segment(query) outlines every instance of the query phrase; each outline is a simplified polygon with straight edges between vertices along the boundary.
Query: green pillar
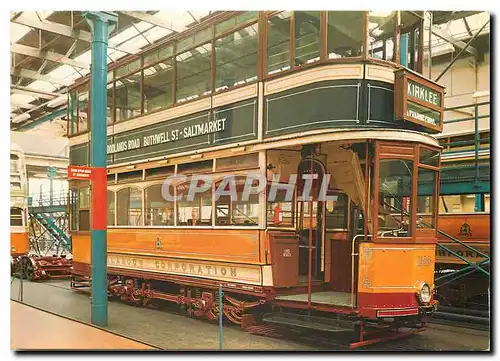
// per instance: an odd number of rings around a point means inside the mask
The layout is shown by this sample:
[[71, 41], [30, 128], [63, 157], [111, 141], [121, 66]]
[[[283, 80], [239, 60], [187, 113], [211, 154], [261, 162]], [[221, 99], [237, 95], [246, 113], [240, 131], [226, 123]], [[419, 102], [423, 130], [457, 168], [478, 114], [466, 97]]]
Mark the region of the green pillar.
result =
[[475, 194], [475, 212], [484, 212], [485, 209], [484, 194]]
[[91, 56], [92, 61], [91, 68], [90, 108], [91, 112], [90, 116], [91, 120], [90, 135], [91, 142], [90, 165], [93, 169], [92, 180], [92, 205], [91, 212], [92, 216], [91, 233], [91, 323], [102, 327], [107, 326], [108, 318], [107, 287], [107, 265], [106, 218], [107, 214], [106, 183], [106, 158], [107, 124], [106, 117], [107, 97], [106, 93], [107, 73], [107, 49], [109, 33], [117, 22], [116, 14], [109, 12], [97, 12], [90, 11], [84, 12], [84, 16], [92, 31]]

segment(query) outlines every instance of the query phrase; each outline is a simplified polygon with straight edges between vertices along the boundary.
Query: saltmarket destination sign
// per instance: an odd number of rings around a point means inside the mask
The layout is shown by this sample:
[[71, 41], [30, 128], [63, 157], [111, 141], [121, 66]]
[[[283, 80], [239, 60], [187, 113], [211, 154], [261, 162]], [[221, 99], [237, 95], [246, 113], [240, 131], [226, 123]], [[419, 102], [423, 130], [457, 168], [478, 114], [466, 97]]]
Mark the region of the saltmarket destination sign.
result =
[[427, 128], [435, 132], [441, 132], [443, 127], [443, 105], [444, 87], [425, 78], [419, 74], [404, 68], [395, 71], [395, 116], [396, 120], [404, 120], [409, 121]]

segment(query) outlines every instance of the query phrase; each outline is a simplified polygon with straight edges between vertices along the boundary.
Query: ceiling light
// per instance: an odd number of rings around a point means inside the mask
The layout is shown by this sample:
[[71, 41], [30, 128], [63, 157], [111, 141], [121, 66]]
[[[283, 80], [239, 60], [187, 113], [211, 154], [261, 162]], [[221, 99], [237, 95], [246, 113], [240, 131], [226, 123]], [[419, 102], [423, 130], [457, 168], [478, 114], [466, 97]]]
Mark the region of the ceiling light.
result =
[[31, 115], [28, 113], [24, 113], [18, 116], [13, 118], [12, 121], [14, 123], [22, 122], [23, 121], [27, 120], [31, 118]]
[[67, 101], [67, 96], [63, 96], [56, 98], [48, 102], [47, 105], [48, 107], [53, 108], [57, 107], [66, 103]]

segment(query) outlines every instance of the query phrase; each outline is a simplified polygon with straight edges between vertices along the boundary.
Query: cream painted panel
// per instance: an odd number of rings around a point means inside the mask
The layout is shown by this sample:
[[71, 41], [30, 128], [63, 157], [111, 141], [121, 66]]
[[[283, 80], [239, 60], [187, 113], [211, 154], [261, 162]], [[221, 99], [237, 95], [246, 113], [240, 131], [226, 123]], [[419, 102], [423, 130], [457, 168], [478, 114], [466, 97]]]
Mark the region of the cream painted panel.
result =
[[264, 86], [264, 94], [267, 95], [309, 84], [316, 82], [327, 80], [348, 79], [361, 79], [363, 76], [363, 64], [343, 64], [341, 65], [331, 65], [313, 68], [296, 73], [280, 78], [266, 82]]

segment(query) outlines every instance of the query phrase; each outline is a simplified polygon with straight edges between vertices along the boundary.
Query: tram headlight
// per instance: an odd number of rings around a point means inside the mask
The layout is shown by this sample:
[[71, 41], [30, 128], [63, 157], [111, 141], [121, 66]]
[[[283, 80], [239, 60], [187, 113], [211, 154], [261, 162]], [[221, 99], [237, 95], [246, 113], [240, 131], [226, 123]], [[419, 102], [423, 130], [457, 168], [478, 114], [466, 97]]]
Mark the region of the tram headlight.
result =
[[417, 293], [419, 299], [421, 303], [429, 303], [431, 299], [431, 289], [429, 285], [427, 283], [423, 282], [422, 282], [419, 287]]

